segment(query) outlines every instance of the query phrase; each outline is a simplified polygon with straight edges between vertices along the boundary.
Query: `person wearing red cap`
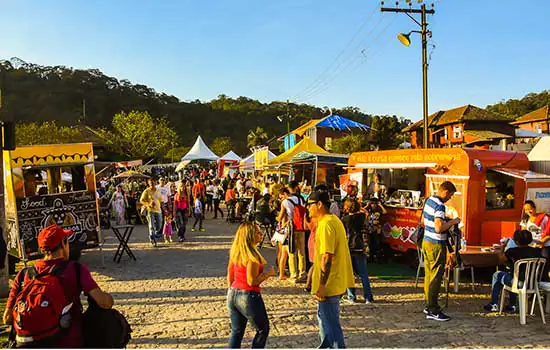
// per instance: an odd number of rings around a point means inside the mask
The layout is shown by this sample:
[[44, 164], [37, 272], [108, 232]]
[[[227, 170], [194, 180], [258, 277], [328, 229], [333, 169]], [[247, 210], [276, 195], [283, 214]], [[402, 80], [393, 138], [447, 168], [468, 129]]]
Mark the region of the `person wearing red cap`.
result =
[[[87, 267], [79, 263], [69, 260], [69, 246], [68, 237], [73, 233], [56, 225], [52, 225], [43, 229], [38, 236], [38, 244], [40, 249], [44, 254], [44, 258], [34, 264], [35, 271], [40, 274], [47, 271], [51, 273], [56, 266], [63, 266], [58, 276], [59, 282], [63, 288], [67, 299], [73, 301], [71, 326], [63, 336], [55, 340], [54, 348], [79, 348], [83, 347], [82, 338], [82, 315], [80, 297], [81, 292], [91, 297], [102, 309], [110, 309], [114, 302], [111, 295], [101, 290], [92, 277]], [[30, 282], [30, 276], [23, 270], [18, 273], [11, 288], [3, 318], [4, 324], [13, 325], [13, 310], [15, 302], [24, 285]]]

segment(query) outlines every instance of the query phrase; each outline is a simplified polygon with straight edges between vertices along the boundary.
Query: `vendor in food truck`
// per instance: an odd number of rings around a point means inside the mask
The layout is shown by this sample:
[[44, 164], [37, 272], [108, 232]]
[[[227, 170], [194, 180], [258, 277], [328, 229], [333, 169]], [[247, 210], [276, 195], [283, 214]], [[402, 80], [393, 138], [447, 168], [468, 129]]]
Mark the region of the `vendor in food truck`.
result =
[[373, 176], [373, 180], [372, 181], [369, 185], [367, 192], [367, 194], [369, 198], [373, 197], [383, 201], [384, 199], [385, 201], [386, 193], [386, 186], [383, 184], [381, 175], [379, 173], [375, 173]]

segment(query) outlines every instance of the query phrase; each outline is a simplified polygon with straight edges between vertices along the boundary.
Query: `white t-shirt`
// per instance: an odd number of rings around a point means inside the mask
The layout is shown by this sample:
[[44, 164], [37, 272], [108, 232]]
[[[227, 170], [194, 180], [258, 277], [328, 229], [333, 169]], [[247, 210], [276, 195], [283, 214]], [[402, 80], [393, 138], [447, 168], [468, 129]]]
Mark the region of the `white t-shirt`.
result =
[[161, 195], [163, 203], [168, 203], [170, 194], [170, 188], [168, 184], [165, 185], [165, 186], [161, 186], [160, 184], [156, 186]]

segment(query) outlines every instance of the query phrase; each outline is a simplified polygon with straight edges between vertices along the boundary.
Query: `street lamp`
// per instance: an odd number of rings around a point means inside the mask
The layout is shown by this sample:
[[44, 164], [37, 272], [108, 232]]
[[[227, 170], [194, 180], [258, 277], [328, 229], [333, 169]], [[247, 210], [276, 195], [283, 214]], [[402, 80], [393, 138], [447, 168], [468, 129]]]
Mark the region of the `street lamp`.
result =
[[[413, 33], [419, 33], [422, 38], [422, 62], [423, 84], [423, 148], [428, 148], [428, 82], [427, 75], [428, 71], [427, 54], [427, 37], [433, 34], [427, 28], [428, 24], [426, 21], [426, 14], [434, 14], [434, 9], [427, 9], [425, 4], [422, 4], [420, 9], [406, 8], [388, 8], [382, 7], [381, 12], [388, 12], [405, 13], [412, 20], [421, 27], [421, 31], [415, 30], [406, 34], [400, 32], [397, 36], [398, 40], [404, 45], [408, 47], [411, 43], [410, 36]], [[421, 14], [421, 22], [417, 21], [411, 14], [417, 13]]]

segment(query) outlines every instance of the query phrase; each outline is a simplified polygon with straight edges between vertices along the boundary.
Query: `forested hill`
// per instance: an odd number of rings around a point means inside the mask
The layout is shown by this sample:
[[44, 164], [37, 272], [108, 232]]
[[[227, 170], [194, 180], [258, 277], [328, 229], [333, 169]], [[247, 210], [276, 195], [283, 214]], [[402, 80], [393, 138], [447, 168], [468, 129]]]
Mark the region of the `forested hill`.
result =
[[[279, 122], [277, 116], [286, 115], [287, 107], [285, 102], [262, 103], [245, 97], [231, 98], [221, 95], [217, 98], [208, 102], [194, 101], [185, 103], [174, 96], [158, 92], [146, 86], [108, 76], [96, 69], [81, 70], [60, 66], [43, 66], [25, 62], [15, 57], [9, 60], [0, 61], [2, 83], [3, 107], [0, 111], [1, 118], [13, 118], [19, 122], [30, 122], [55, 121], [59, 124], [69, 126], [80, 122], [92, 127], [109, 128], [114, 115], [121, 111], [139, 110], [148, 111], [151, 115], [159, 117], [165, 116], [178, 134], [182, 145], [191, 145], [199, 132], [208, 143], [217, 137], [230, 136], [238, 153], [247, 154], [247, 132], [259, 125], [265, 130], [270, 138], [284, 134], [286, 130], [286, 122]], [[306, 120], [324, 115], [321, 108], [304, 104], [290, 104], [290, 114], [296, 117], [291, 122], [291, 128], [299, 126]], [[371, 124], [371, 116], [364, 114], [357, 108], [349, 107], [334, 112], [366, 124]], [[83, 115], [85, 103], [85, 119]]]
[[487, 106], [487, 109], [493, 112], [516, 118], [535, 110], [550, 104], [550, 90], [546, 90], [539, 93], [530, 93], [520, 99], [511, 99]]

